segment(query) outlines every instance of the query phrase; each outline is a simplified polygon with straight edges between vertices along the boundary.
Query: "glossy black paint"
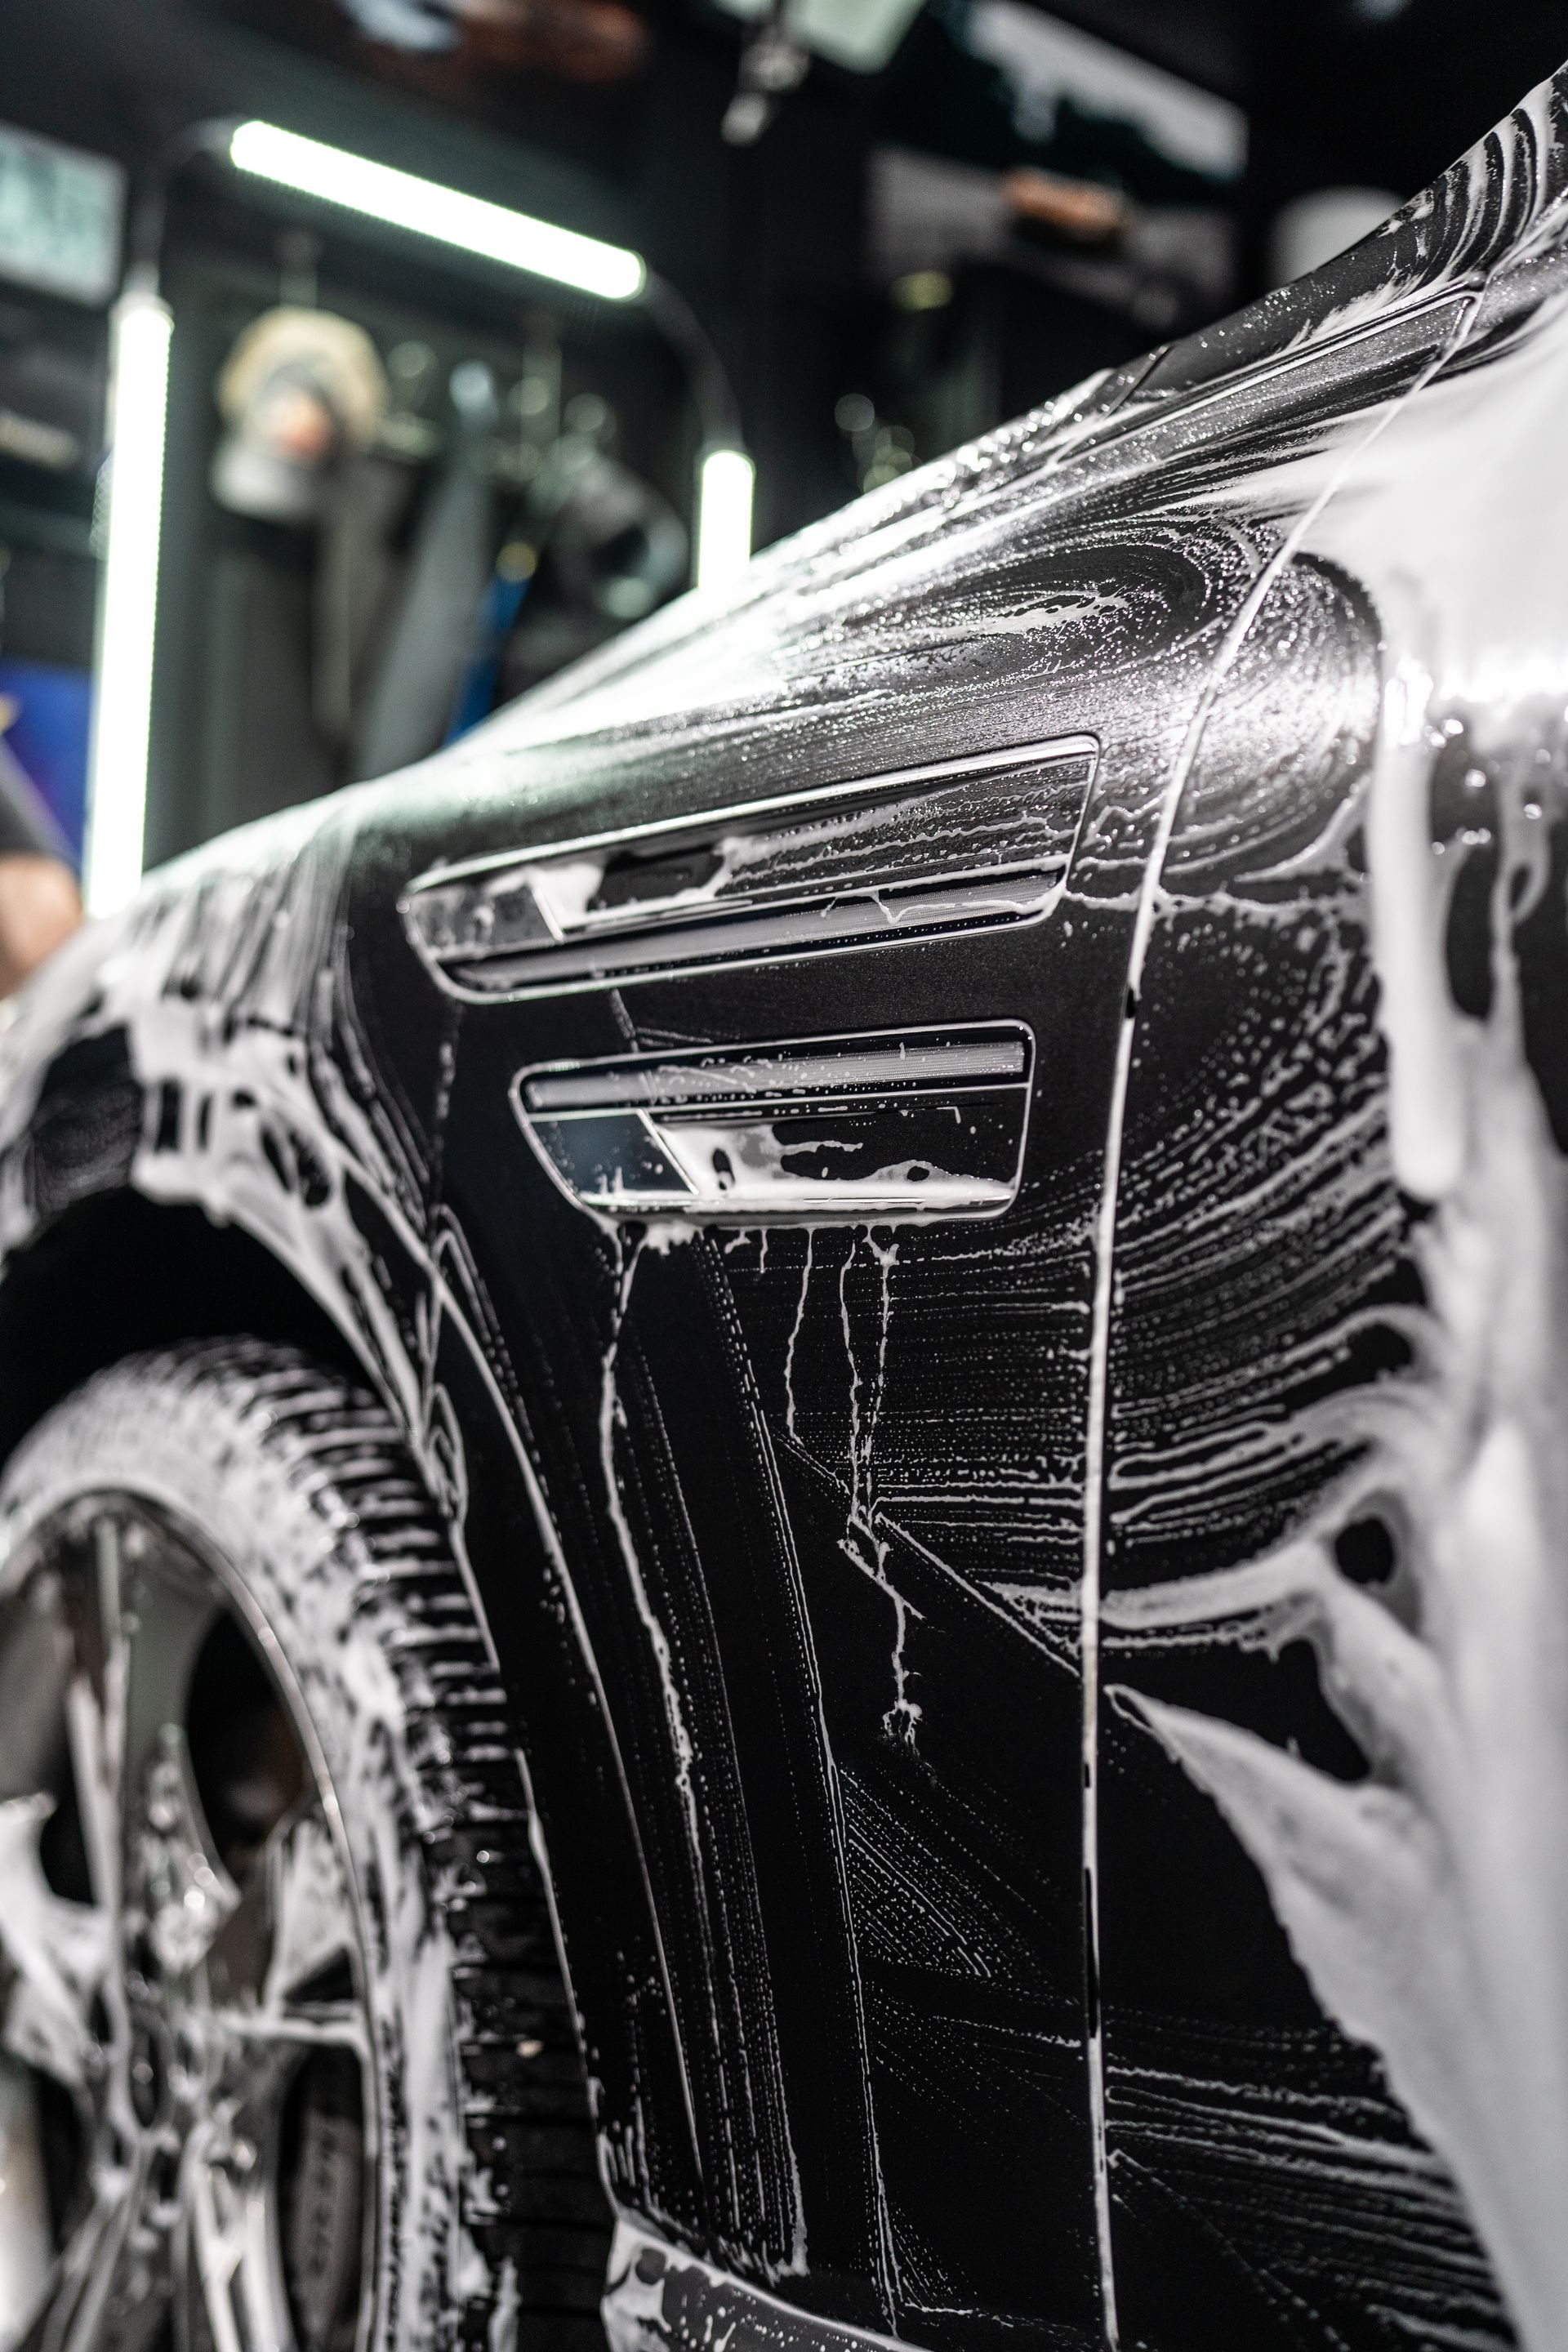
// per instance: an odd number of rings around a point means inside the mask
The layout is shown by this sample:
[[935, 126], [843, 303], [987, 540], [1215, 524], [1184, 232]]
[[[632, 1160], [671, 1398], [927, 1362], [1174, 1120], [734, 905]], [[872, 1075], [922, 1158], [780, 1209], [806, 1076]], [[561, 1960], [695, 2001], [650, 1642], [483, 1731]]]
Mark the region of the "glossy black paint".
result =
[[[115, 1189], [236, 1225], [265, 1248], [381, 1383], [466, 1551], [510, 1690], [584, 2037], [608, 2183], [632, 2236], [606, 2310], [617, 2343], [682, 2343], [732, 2319], [746, 2344], [819, 2342], [844, 2327], [931, 2347], [1506, 2345], [1517, 2338], [1466, 2201], [1365, 2034], [1336, 2023], [1243, 1840], [1144, 1702], [1253, 1729], [1344, 1783], [1382, 1767], [1305, 1622], [1244, 1640], [1146, 1598], [1261, 1558], [1325, 1506], [1369, 1443], [1358, 1400], [1411, 1371], [1428, 1208], [1400, 1187], [1385, 1139], [1389, 1028], [1368, 910], [1366, 810], [1385, 716], [1395, 583], [1362, 577], [1321, 520], [1384, 496], [1396, 543], [1399, 435], [1432, 437], [1434, 480], [1491, 457], [1442, 393], [1562, 338], [1562, 90], [1548, 89], [1380, 237], [1310, 282], [995, 437], [763, 559], [727, 612], [682, 605], [433, 763], [203, 852], [60, 961], [7, 1040], [0, 1234], [19, 1269]], [[796, 953], [699, 952], [551, 992], [518, 957], [501, 988], [418, 930], [419, 886], [670, 839], [710, 877], [718, 842], [848, 784], [876, 815], [906, 770], [965, 760], [1005, 789], [1008, 753], [1088, 741], [1093, 751], [1038, 910]], [[749, 1223], [583, 1207], [529, 1137], [524, 1072], [742, 1065], [781, 1042], [950, 1039], [997, 1026], [1027, 1033], [1031, 1091], [1016, 1195], [995, 1214], [855, 1217], [791, 1205]], [[1448, 918], [1449, 986], [1461, 1013], [1486, 1016], [1495, 995], [1499, 797], [1522, 761], [1555, 793], [1563, 748], [1534, 708], [1477, 698], [1434, 752], [1433, 838], [1471, 854]], [[1530, 1066], [1560, 1133], [1568, 1116], [1559, 847], [1516, 932]], [[1376, 1496], [1341, 1536], [1346, 1581], [1387, 1583]], [[844, 1089], [823, 1088], [816, 1143], [846, 1144]], [[936, 881], [971, 870], [927, 807]], [[82, 1247], [74, 1312], [115, 1276]], [[831, 845], [813, 888], [848, 887]], [[1460, 591], [1424, 583], [1440, 623]], [[6, 1376], [26, 1391], [24, 1324]]]

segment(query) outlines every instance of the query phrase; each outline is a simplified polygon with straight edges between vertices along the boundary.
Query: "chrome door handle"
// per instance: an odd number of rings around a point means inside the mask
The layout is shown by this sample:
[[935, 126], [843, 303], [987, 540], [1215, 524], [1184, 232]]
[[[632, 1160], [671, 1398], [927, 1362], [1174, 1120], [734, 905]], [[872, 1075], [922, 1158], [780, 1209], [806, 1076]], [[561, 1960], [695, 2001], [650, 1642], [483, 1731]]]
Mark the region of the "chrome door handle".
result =
[[555, 1183], [579, 1208], [623, 1220], [667, 1216], [747, 1226], [768, 1223], [890, 1223], [1000, 1213], [1017, 1197], [1032, 1087], [1034, 1039], [1020, 1023], [999, 1023], [947, 1029], [886, 1033], [533, 1066], [518, 1074], [511, 1096], [525, 1134]]

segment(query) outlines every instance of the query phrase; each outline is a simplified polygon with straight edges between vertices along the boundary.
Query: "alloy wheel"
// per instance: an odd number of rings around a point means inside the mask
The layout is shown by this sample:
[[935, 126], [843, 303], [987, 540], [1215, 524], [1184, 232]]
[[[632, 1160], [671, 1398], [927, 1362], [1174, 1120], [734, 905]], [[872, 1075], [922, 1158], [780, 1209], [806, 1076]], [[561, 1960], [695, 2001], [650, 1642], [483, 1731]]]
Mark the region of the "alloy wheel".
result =
[[363, 1948], [332, 1791], [285, 1668], [218, 1559], [142, 1502], [110, 1493], [72, 1503], [0, 1570], [0, 2352], [352, 2352], [365, 2340], [374, 2196], [374, 2104]]

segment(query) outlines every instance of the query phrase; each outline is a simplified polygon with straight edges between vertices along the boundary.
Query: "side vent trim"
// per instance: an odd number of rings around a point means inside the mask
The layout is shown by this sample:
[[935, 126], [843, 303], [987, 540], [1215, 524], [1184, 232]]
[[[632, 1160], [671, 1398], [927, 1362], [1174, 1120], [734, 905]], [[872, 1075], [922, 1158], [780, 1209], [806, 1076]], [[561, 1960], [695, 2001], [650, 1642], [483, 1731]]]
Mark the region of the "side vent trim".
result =
[[691, 822], [652, 826], [428, 875], [410, 887], [400, 907], [410, 939], [444, 989], [469, 1002], [518, 1001], [816, 955], [1037, 919], [1053, 904], [1068, 869], [1095, 765], [1093, 740], [1075, 737], [844, 784]]
[[512, 1087], [513, 1106], [531, 1144], [555, 1183], [578, 1208], [618, 1220], [672, 1217], [743, 1226], [773, 1223], [893, 1223], [1002, 1213], [1017, 1197], [1032, 1089], [1034, 1038], [1021, 1024], [996, 1024], [798, 1041], [538, 1066], [521, 1071]]

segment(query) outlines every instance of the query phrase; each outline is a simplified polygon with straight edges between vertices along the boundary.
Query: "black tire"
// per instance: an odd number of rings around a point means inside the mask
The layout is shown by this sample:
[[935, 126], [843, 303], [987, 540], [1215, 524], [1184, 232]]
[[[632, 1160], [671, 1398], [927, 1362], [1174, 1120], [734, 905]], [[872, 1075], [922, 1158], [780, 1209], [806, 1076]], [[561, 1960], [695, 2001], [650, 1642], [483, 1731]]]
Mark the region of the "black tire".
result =
[[96, 1376], [47, 1416], [17, 1450], [0, 1486], [1, 1559], [13, 1559], [104, 1496], [156, 1516], [219, 1565], [242, 1618], [312, 1736], [336, 1809], [361, 1927], [378, 2132], [365, 2323], [353, 2332], [364, 2352], [425, 2352], [440, 2346], [604, 2352], [599, 2309], [611, 2237], [581, 2055], [542, 1879], [531, 1849], [521, 1773], [489, 1643], [448, 1540], [385, 1409], [339, 1374], [271, 1346], [237, 1339], [132, 1358]]

